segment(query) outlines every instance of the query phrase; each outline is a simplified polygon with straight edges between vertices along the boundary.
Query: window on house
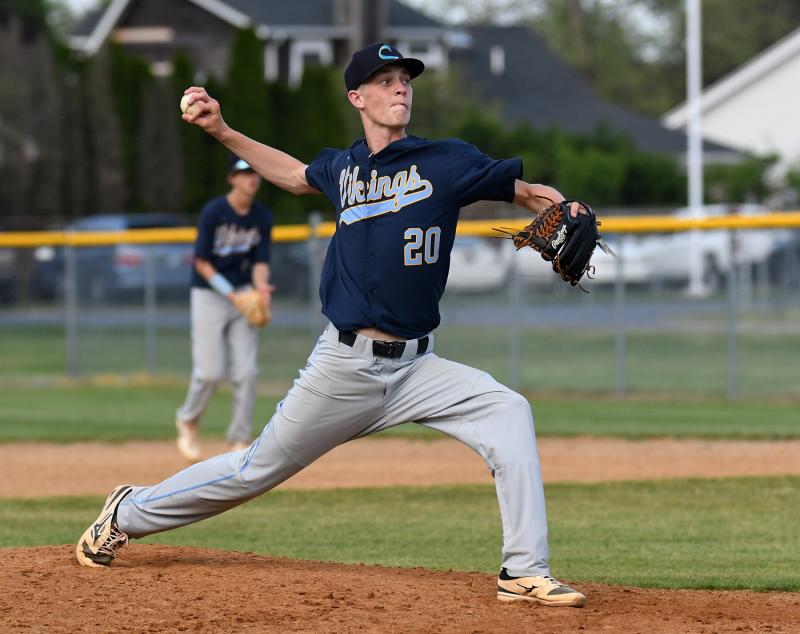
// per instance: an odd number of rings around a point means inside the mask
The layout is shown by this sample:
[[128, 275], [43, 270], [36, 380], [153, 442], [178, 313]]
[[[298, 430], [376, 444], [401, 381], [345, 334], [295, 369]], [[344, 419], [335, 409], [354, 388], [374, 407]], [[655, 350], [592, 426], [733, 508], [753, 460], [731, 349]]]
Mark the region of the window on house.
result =
[[490, 70], [493, 75], [502, 75], [505, 71], [505, 51], [503, 46], [495, 45], [490, 48], [489, 55]]
[[422, 60], [428, 69], [433, 69], [444, 70], [447, 66], [447, 57], [445, 49], [440, 42], [432, 40], [410, 40], [406, 41], [398, 41], [397, 46], [405, 55], [418, 58]]
[[167, 77], [172, 75], [174, 71], [174, 67], [172, 62], [167, 60], [161, 60], [152, 62], [150, 68], [153, 75], [157, 77]]
[[136, 27], [118, 28], [113, 31], [110, 38], [113, 41], [120, 44], [144, 44], [167, 43], [174, 41], [175, 37], [174, 29], [170, 27], [151, 26], [149, 27]]
[[333, 61], [332, 44], [327, 41], [296, 41], [291, 44], [289, 56], [289, 74], [288, 81], [290, 86], [298, 86], [302, 78], [303, 70], [306, 66], [331, 65]]
[[426, 42], [413, 42], [408, 45], [409, 56], [414, 55], [424, 55], [430, 53], [430, 44]]
[[319, 66], [323, 64], [321, 56], [315, 52], [308, 52], [303, 54], [302, 61], [303, 68]]

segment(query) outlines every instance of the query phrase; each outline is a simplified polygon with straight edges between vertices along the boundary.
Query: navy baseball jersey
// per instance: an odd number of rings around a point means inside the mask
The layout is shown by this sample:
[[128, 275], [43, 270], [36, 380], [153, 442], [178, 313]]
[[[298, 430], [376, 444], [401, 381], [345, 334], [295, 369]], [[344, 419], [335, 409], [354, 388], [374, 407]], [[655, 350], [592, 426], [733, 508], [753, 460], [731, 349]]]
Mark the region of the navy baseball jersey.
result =
[[495, 160], [480, 152], [476, 147], [457, 139], [432, 141], [409, 135], [372, 155], [363, 138], [346, 150], [324, 149], [306, 169], [306, 178], [310, 185], [324, 193], [336, 206], [337, 228], [329, 247], [323, 269], [320, 290], [323, 312], [340, 331], [373, 326], [400, 337], [418, 338], [435, 329], [440, 321], [438, 305], [445, 288], [460, 207], [482, 200], [514, 201], [515, 180], [522, 177], [522, 159]]
[[[260, 262], [268, 264], [270, 257], [271, 232], [273, 221], [271, 212], [260, 203], [254, 202], [248, 214], [242, 215], [234, 210], [223, 195], [208, 202], [202, 209], [198, 223], [198, 231], [194, 252], [195, 257], [206, 260], [236, 288], [251, 283], [252, 264]], [[192, 277], [192, 287], [209, 288], [207, 281], [194, 269]]]

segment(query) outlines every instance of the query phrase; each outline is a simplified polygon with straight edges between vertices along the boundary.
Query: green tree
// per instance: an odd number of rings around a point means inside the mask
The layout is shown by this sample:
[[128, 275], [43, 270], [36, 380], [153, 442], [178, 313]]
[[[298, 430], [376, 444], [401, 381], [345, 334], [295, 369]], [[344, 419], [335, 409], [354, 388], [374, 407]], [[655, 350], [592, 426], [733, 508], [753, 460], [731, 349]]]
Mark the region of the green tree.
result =
[[[783, 37], [800, 27], [800, 4], [795, 0], [702, 0], [701, 6], [702, 14], [703, 79], [705, 86], [714, 83]], [[670, 27], [661, 34], [663, 41], [663, 50], [676, 52], [675, 60], [678, 67], [683, 64], [685, 29], [684, 0], [641, 0]], [[684, 99], [681, 91], [676, 96], [676, 102]]]
[[472, 105], [465, 109], [460, 117], [454, 120], [445, 132], [446, 136], [453, 136], [478, 146], [482, 151], [491, 156], [500, 157], [507, 155], [511, 148], [513, 135], [504, 128], [498, 113]]
[[[528, 24], [565, 60], [590, 82], [597, 93], [610, 101], [643, 112], [659, 115], [685, 99], [685, 0], [440, 0], [434, 3], [429, 0], [405, 0], [419, 9], [433, 14], [445, 22], [459, 20], [469, 23]], [[705, 86], [714, 83], [783, 37], [800, 27], [800, 3], [795, 0], [702, 0], [703, 79]]]
[[686, 176], [679, 170], [674, 158], [664, 155], [629, 151], [626, 157], [626, 172], [618, 204], [632, 206], [663, 205], [672, 205], [677, 206], [684, 203], [686, 195]]
[[[194, 68], [188, 57], [183, 53], [178, 53], [173, 59], [173, 73], [170, 78], [168, 101], [174, 109], [174, 113], [167, 114], [176, 118], [183, 162], [183, 178], [184, 184], [180, 206], [181, 211], [195, 215], [208, 200], [220, 193], [220, 187], [224, 186], [224, 181], [220, 181], [220, 174], [224, 174], [224, 150], [217, 141], [196, 126], [183, 122], [180, 116], [178, 105], [186, 88], [197, 83]], [[213, 96], [221, 98], [213, 84], [208, 84], [208, 90]]]
[[[15, 65], [4, 63], [0, 65], [0, 148], [4, 151], [0, 163], [0, 198], [3, 202], [6, 219], [10, 216], [20, 216], [27, 206], [26, 191], [31, 179], [30, 163], [39, 151], [38, 146], [34, 140], [28, 116], [30, 107], [30, 84], [24, 80], [24, 70]], [[13, 15], [0, 24], [0, 60], [24, 59], [26, 53], [23, 38], [23, 24]]]
[[626, 166], [623, 156], [619, 153], [608, 152], [598, 147], [588, 147], [580, 148], [574, 144], [564, 143], [557, 149], [556, 156], [557, 170], [553, 185], [573, 198], [591, 201], [593, 205], [611, 205], [618, 204], [622, 197]]
[[722, 202], [763, 201], [770, 193], [765, 173], [777, 162], [777, 156], [772, 155], [765, 157], [751, 157], [735, 165], [712, 165], [706, 167], [704, 176], [705, 194], [707, 200], [711, 202]]
[[42, 33], [48, 30], [48, 20], [49, 4], [47, 0], [0, 0], [0, 25], [9, 20], [12, 15], [24, 24], [26, 30], [30, 33]]
[[76, 71], [63, 75], [61, 107], [62, 116], [60, 119], [64, 141], [64, 151], [62, 155], [62, 172], [64, 176], [59, 192], [63, 203], [60, 213], [68, 218], [74, 218], [87, 213], [92, 197], [89, 185], [89, 172], [87, 122], [82, 82], [80, 73]]
[[[305, 67], [300, 85], [294, 89], [278, 82], [268, 85], [269, 110], [273, 126], [273, 131], [267, 142], [306, 163], [310, 162], [323, 147], [343, 148], [350, 144], [351, 138], [348, 128], [349, 105], [345, 98], [340, 75], [336, 70], [318, 66]], [[322, 196], [295, 196], [271, 186], [264, 188], [267, 201], [279, 222], [305, 222], [309, 211], [315, 210], [331, 212], [330, 202]]]
[[84, 76], [85, 104], [88, 138], [88, 155], [91, 198], [89, 202], [91, 212], [118, 212], [124, 209], [127, 200], [125, 170], [125, 153], [122, 130], [115, 106], [113, 93], [111, 87], [111, 62], [109, 50], [102, 47], [92, 59]]
[[[413, 115], [409, 128], [409, 132], [425, 138], [439, 138], [447, 134], [454, 121], [462, 117], [470, 106], [473, 100], [465, 87], [466, 85], [457, 68], [451, 68], [446, 75], [436, 72], [424, 73], [413, 81]], [[484, 108], [493, 106], [489, 104], [483, 104]]]
[[137, 186], [141, 181], [138, 171], [140, 165], [139, 158], [141, 141], [140, 130], [143, 103], [148, 100], [145, 94], [147, 90], [152, 89], [152, 78], [147, 61], [137, 56], [126, 53], [116, 44], [109, 45], [111, 84], [115, 114], [120, 126], [124, 172], [126, 187], [126, 198], [123, 205], [126, 210], [140, 210], [145, 207], [141, 188]]
[[[256, 140], [269, 143], [268, 139], [274, 136], [274, 114], [264, 73], [263, 56], [263, 43], [252, 28], [237, 30], [232, 43], [229, 59], [229, 65], [225, 81], [224, 100], [217, 96], [222, 105], [224, 118], [233, 128]], [[257, 199], [269, 204], [271, 196], [271, 186], [262, 186]], [[219, 166], [219, 153], [214, 163]], [[224, 176], [224, 166], [219, 173]]]
[[38, 148], [36, 158], [32, 163], [32, 177], [28, 195], [28, 213], [44, 216], [51, 216], [62, 213], [59, 191], [63, 177], [62, 159], [65, 149], [63, 130], [60, 121], [62, 114], [60, 104], [63, 93], [61, 84], [56, 75], [52, 56], [45, 33], [43, 32], [27, 46], [25, 74], [29, 92], [29, 131]]
[[145, 210], [155, 211], [180, 212], [183, 198], [184, 171], [180, 132], [178, 126], [184, 122], [178, 117], [179, 111], [172, 97], [169, 80], [155, 79], [148, 83], [142, 93], [140, 122], [138, 140], [139, 165], [137, 171], [137, 190]]
[[260, 140], [267, 139], [272, 131], [270, 124], [272, 120], [271, 114], [268, 110], [269, 104], [263, 64], [263, 43], [252, 29], [239, 29], [233, 39], [228, 70], [225, 81], [224, 117], [230, 125], [248, 136]]

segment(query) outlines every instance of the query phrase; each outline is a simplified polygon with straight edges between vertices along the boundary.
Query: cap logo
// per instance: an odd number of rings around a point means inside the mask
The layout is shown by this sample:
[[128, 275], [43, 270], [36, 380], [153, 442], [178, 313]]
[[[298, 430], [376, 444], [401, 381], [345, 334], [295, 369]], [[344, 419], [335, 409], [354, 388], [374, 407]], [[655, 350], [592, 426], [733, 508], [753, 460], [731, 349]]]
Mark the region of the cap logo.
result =
[[392, 51], [390, 46], [385, 44], [380, 47], [378, 54], [379, 58], [386, 60], [392, 60], [399, 59], [399, 55], [393, 55]]

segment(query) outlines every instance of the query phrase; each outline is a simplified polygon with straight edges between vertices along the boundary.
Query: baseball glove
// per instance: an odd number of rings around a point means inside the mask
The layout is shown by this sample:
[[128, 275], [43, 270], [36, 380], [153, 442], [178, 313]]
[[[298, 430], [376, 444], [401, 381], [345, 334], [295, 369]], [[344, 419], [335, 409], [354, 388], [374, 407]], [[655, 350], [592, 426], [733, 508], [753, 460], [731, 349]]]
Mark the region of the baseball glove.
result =
[[[543, 259], [552, 262], [552, 268], [563, 280], [588, 292], [580, 285], [580, 281], [585, 273], [589, 279], [593, 276], [594, 268], [590, 263], [595, 247], [600, 246], [602, 250], [613, 255], [598, 233], [599, 222], [591, 208], [585, 202], [565, 200], [559, 203], [553, 203], [536, 215], [532, 222], [520, 230], [511, 230], [504, 228], [494, 229], [512, 240], [517, 250], [528, 246], [540, 253]], [[585, 213], [579, 213], [574, 219], [570, 213], [570, 206], [572, 202], [577, 202]]]
[[264, 327], [270, 322], [271, 315], [268, 307], [264, 301], [261, 292], [255, 289], [250, 289], [234, 293], [233, 301], [234, 305], [245, 318], [251, 326]]

